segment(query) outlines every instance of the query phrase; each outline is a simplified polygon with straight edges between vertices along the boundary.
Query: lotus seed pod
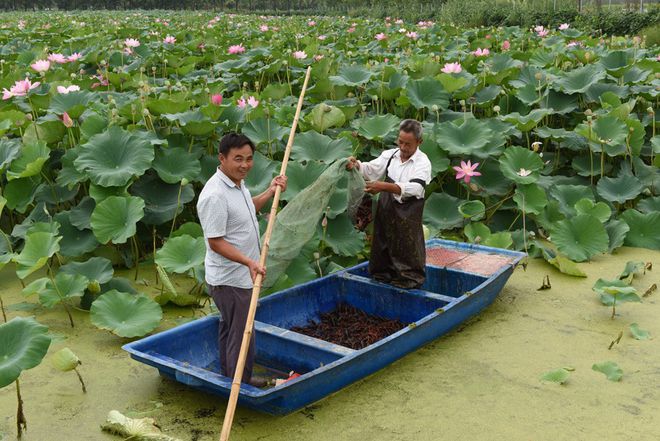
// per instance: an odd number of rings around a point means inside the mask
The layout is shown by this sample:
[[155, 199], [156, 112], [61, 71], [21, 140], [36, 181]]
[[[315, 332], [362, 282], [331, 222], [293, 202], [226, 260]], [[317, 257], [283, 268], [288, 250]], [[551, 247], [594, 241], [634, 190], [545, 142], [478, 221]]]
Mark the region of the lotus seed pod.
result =
[[181, 186], [185, 186], [189, 184], [189, 180], [185, 178], [182, 178], [181, 182]]
[[319, 260], [320, 258], [320, 253], [316, 252], [315, 253], [314, 251], [313, 256], [315, 260]]
[[140, 72], [143, 73], [144, 73], [146, 69], [144, 68], [146, 67], [142, 66], [140, 68]]
[[106, 63], [106, 61], [104, 60], [102, 60], [98, 63], [102, 66], [104, 66]]
[[473, 182], [470, 182], [468, 185], [471, 190], [475, 192], [479, 191], [479, 188], [477, 184]]
[[372, 95], [371, 98], [372, 101], [377, 101], [379, 99], [378, 96], [379, 95]]
[[33, 119], [32, 114], [26, 114], [26, 119], [30, 120], [31, 122]]
[[143, 115], [147, 116], [149, 115], [149, 111], [148, 108], [144, 108], [142, 112], [143, 114]]
[[99, 282], [96, 280], [93, 281], [89, 283], [87, 288], [92, 294], [96, 294], [100, 293], [101, 289]]
[[585, 60], [589, 61], [591, 57], [591, 53], [590, 52], [586, 52], [584, 55]]
[[113, 118], [116, 118], [118, 114], [118, 110], [115, 108], [113, 108], [111, 112]]
[[439, 108], [438, 105], [435, 104], [431, 106], [431, 110], [434, 112], [438, 112]]
[[647, 110], [648, 113], [650, 114], [654, 114], [654, 111], [652, 107], [648, 107]]
[[541, 72], [537, 72], [535, 75], [535, 79], [538, 81], [542, 80], [543, 78], [543, 74]]
[[593, 113], [591, 109], [588, 109], [584, 111], [585, 115], [590, 116], [592, 116]]
[[587, 121], [590, 122], [592, 121], [592, 115], [588, 115], [587, 117]]
[[499, 105], [495, 105], [493, 108], [493, 111], [497, 113], [498, 113], [502, 110], [501, 109]]
[[466, 103], [464, 99], [461, 99], [459, 102], [459, 104], [463, 107], [465, 107]]
[[76, 73], [71, 73], [70, 76], [71, 79], [75, 79], [76, 77]]

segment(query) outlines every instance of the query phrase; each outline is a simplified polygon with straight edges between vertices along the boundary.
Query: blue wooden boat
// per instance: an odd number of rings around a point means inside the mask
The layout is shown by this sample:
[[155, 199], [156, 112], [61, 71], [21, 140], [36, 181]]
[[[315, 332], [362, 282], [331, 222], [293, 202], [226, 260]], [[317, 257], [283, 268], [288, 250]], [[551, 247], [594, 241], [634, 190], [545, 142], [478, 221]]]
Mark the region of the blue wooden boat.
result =
[[[260, 299], [255, 321], [256, 343], [256, 363], [283, 372], [295, 371], [302, 376], [268, 389], [260, 389], [247, 384], [241, 386], [238, 404], [271, 414], [286, 414], [308, 405], [344, 387], [377, 371], [410, 352], [448, 332], [492, 303], [525, 253], [475, 245], [434, 239], [427, 242], [427, 281], [421, 289], [401, 289], [374, 281], [368, 277], [367, 262]], [[217, 332], [219, 316], [212, 315], [128, 344], [123, 347], [134, 359], [157, 368], [162, 375], [203, 391], [228, 397], [231, 389], [231, 379], [220, 374], [209, 366], [218, 366]], [[292, 327], [308, 325], [309, 320], [318, 320], [321, 313], [333, 311], [343, 301], [369, 314], [399, 321], [409, 325], [399, 331], [360, 350], [355, 350], [291, 331]]]

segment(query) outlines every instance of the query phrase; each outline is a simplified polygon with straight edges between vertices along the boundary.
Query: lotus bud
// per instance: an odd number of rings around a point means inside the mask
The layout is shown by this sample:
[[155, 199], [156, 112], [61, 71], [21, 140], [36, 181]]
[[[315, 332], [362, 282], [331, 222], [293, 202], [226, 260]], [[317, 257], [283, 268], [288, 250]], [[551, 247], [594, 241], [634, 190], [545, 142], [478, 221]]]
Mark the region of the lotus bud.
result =
[[588, 61], [589, 61], [591, 57], [591, 53], [590, 52], [586, 52], [584, 55], [585, 60]]
[[355, 96], [353, 92], [348, 92], [347, 97], [352, 98]]
[[288, 66], [288, 60], [284, 60], [283, 59], [282, 64], [286, 66], [287, 64]]
[[590, 109], [586, 109], [588, 110], [584, 110], [586, 111], [584, 112], [586, 116], [592, 116], [593, 114], [592, 110]]
[[77, 75], [76, 75], [75, 71], [74, 73], [71, 73], [70, 76], [71, 79], [75, 79]]
[[459, 104], [463, 107], [465, 107], [466, 103], [467, 102], [463, 99], [462, 98], [459, 102]]
[[105, 60], [100, 60], [99, 65], [103, 66], [107, 63], [106, 62]]
[[319, 260], [320, 258], [320, 254], [319, 252], [315, 252], [314, 251], [313, 256], [315, 260]]
[[650, 114], [654, 114], [654, 112], [653, 108], [649, 106], [647, 109], [647, 112]]
[[538, 152], [542, 143], [538, 141], [532, 143], [532, 148], [534, 152]]
[[189, 184], [189, 180], [185, 178], [182, 178], [181, 181], [181, 185], [182, 187], [187, 185]]
[[157, 68], [156, 66], [152, 66], [152, 67], [151, 69], [153, 73], [155, 73], [157, 69]]
[[142, 112], [144, 114], [142, 115], [149, 116], [150, 112], [149, 112], [148, 108], [144, 108]]
[[493, 108], [493, 111], [499, 114], [499, 113], [501, 110], [500, 106], [499, 105], [495, 105]]
[[439, 110], [439, 109], [438, 105], [435, 104], [431, 106], [431, 110], [434, 112], [438, 112]]
[[101, 289], [99, 282], [96, 279], [88, 284], [87, 288], [92, 294], [96, 294], [100, 293]]
[[62, 116], [62, 121], [65, 127], [69, 128], [73, 127], [74, 123], [70, 116], [69, 116], [67, 112], [64, 112]]
[[168, 60], [165, 58], [163, 61], [164, 64], [168, 64]]
[[372, 95], [371, 98], [372, 101], [377, 101], [379, 97], [377, 96], [379, 95]]
[[0, 64], [4, 64], [6, 62], [5, 59], [0, 59]]
[[80, 69], [79, 73], [81, 76], [84, 75], [85, 72], [84, 69]]
[[366, 111], [366, 107], [367, 109], [366, 105], [362, 105], [361, 107], [362, 111]]
[[146, 69], [144, 68], [146, 67], [142, 66], [140, 68], [140, 72], [143, 73], [144, 73]]
[[26, 119], [28, 119], [30, 121], [34, 120], [33, 119], [32, 114], [26, 114]]

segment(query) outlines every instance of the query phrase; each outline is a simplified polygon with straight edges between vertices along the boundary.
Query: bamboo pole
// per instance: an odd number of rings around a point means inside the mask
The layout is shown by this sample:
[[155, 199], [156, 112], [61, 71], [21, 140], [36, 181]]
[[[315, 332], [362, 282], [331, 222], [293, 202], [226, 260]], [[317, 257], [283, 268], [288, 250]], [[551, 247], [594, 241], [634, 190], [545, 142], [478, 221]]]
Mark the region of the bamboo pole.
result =
[[[255, 313], [263, 279], [263, 275], [257, 274], [253, 286], [250, 304], [238, 360], [234, 377], [232, 384], [230, 396], [221, 432], [220, 441], [227, 441], [231, 430], [245, 363], [250, 341], [253, 331]], [[311, 71], [311, 66], [308, 67], [289, 136], [280, 172], [280, 175], [285, 175], [287, 166], [304, 97]], [[269, 248], [269, 244], [273, 229], [281, 192], [281, 188], [277, 185], [274, 196], [262, 247], [259, 263], [264, 268]]]

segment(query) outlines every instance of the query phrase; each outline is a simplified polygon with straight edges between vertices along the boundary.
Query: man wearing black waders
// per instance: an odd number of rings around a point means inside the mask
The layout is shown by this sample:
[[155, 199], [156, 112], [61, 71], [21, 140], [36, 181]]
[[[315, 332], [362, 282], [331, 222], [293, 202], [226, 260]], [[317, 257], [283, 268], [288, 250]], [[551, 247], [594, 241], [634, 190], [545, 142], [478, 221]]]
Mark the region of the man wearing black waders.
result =
[[[219, 149], [220, 165], [213, 176], [208, 180], [199, 196], [197, 210], [206, 241], [205, 278], [209, 292], [222, 316], [219, 326], [218, 341], [223, 375], [234, 378], [250, 303], [253, 282], [258, 274], [265, 274], [265, 269], [259, 265], [260, 249], [260, 236], [256, 214], [275, 193], [276, 185], [286, 190], [286, 176], [279, 176], [273, 179], [268, 189], [259, 195], [252, 197], [244, 181], [253, 165], [254, 143], [244, 135], [230, 133], [221, 139]], [[264, 386], [267, 380], [252, 376], [254, 353], [254, 333], [252, 336], [243, 374], [244, 381], [258, 387]]]
[[[407, 119], [400, 124], [397, 143], [399, 148], [386, 150], [376, 159], [363, 163], [350, 156], [347, 166], [349, 170], [356, 166], [367, 181], [365, 191], [371, 194], [380, 194], [374, 221], [374, 230], [369, 268], [370, 275], [376, 280], [404, 288], [417, 288], [425, 282], [425, 246], [422, 225], [425, 186], [431, 181], [431, 164], [426, 154], [419, 150], [419, 146], [422, 142], [422, 128], [419, 122]], [[385, 181], [379, 181], [384, 175]]]

